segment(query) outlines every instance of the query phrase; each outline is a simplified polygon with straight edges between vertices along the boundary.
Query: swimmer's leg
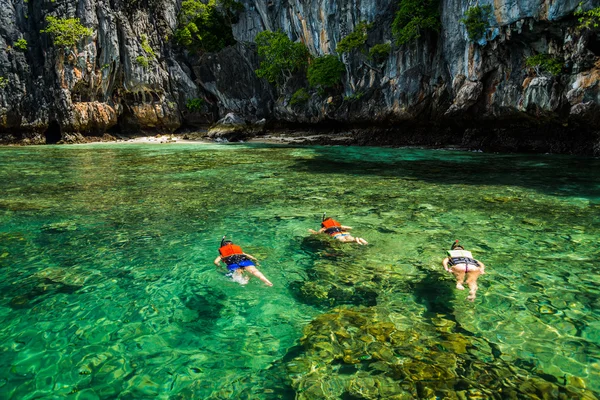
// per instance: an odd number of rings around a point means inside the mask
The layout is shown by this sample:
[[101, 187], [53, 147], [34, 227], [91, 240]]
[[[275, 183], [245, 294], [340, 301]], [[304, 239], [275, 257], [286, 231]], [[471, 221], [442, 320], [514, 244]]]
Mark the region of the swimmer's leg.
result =
[[252, 266], [245, 267], [246, 272], [247, 271], [258, 278], [262, 281], [268, 286], [273, 286], [273, 285], [258, 269], [253, 266]]
[[480, 272], [481, 271], [477, 270], [475, 271], [469, 272], [467, 279], [467, 284], [469, 288], [469, 295], [466, 300], [473, 301], [476, 297], [476, 293], [478, 289], [477, 281], [479, 274], [480, 276]]
[[363, 245], [367, 245], [368, 243], [365, 239], [361, 238], [356, 237], [358, 238], [356, 238], [357, 243]]
[[465, 289], [463, 285], [465, 279], [465, 275], [466, 275], [465, 271], [458, 270], [453, 267], [451, 272], [455, 275], [456, 281], [456, 288], [460, 290], [464, 290]]
[[233, 271], [232, 276], [232, 280], [242, 285], [248, 284], [249, 278], [243, 275], [243, 270], [242, 268], [238, 268]]

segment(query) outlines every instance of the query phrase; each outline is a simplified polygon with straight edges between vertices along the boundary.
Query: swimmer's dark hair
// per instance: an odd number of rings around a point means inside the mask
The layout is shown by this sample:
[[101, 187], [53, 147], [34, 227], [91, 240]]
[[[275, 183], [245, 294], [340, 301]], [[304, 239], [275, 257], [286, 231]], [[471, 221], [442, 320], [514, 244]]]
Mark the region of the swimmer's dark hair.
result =
[[464, 247], [461, 245], [459, 245], [459, 241], [458, 239], [452, 244], [451, 249], [451, 250], [460, 249], [460, 250], [464, 250]]

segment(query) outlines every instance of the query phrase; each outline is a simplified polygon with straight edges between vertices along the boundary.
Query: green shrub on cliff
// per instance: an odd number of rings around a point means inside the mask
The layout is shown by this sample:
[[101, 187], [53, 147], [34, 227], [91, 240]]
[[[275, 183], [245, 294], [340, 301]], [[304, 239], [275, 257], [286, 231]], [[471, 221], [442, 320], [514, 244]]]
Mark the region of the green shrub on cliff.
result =
[[14, 48], [21, 51], [26, 51], [28, 47], [28, 43], [26, 39], [22, 38], [20, 38], [13, 44], [13, 48]]
[[83, 26], [78, 18], [61, 19], [51, 16], [47, 16], [46, 19], [48, 26], [39, 32], [43, 33], [47, 33], [51, 35], [53, 40], [54, 45], [58, 46], [71, 47], [75, 46], [79, 40], [85, 37], [93, 35], [93, 30]]
[[8, 85], [8, 79], [6, 77], [2, 76], [0, 76], [0, 90]]
[[271, 83], [276, 84], [280, 84], [307, 65], [309, 57], [309, 52], [305, 45], [301, 43], [295, 43], [290, 40], [284, 32], [278, 32], [264, 31], [257, 34], [255, 41], [257, 45], [259, 55], [261, 59], [259, 69], [255, 71], [257, 76], [266, 79]]
[[236, 43], [231, 28], [231, 16], [233, 13], [232, 9], [240, 3], [229, 0], [217, 2], [216, 0], [210, 0], [205, 4], [198, 0], [186, 0], [182, 2], [182, 7], [179, 16], [179, 25], [174, 35], [177, 42], [191, 51], [198, 51], [215, 52]]
[[366, 42], [368, 36], [367, 32], [371, 27], [373, 25], [364, 21], [359, 23], [351, 33], [346, 36], [339, 42], [337, 46], [336, 51], [341, 54], [350, 52], [363, 46]]
[[147, 58], [141, 55], [136, 57], [135, 62], [139, 65], [144, 68], [146, 68], [149, 66], [149, 62]]
[[526, 58], [526, 65], [535, 69], [537, 75], [541, 75], [541, 72], [545, 71], [555, 76], [561, 74], [564, 64], [559, 58], [553, 57], [548, 54], [543, 53], [533, 56]]
[[597, 30], [600, 26], [600, 7], [595, 8], [587, 11], [583, 11], [582, 7], [583, 3], [580, 3], [577, 10], [574, 14], [578, 19], [579, 24], [578, 27], [580, 29]]
[[326, 55], [314, 59], [308, 68], [307, 75], [308, 80], [311, 86], [317, 87], [322, 90], [323, 89], [333, 87], [340, 83], [342, 75], [345, 70], [344, 64], [339, 60], [337, 56], [331, 55]]
[[152, 59], [156, 59], [156, 55], [152, 47], [150, 46], [148, 38], [146, 35], [141, 35], [141, 46], [144, 51], [148, 57], [148, 58]]
[[492, 7], [488, 4], [483, 6], [478, 6], [470, 7], [466, 12], [463, 19], [459, 20], [466, 26], [468, 36], [471, 41], [476, 42], [483, 38], [487, 30], [490, 26], [489, 19], [491, 17]]
[[187, 101], [186, 106], [187, 109], [192, 112], [196, 112], [201, 111], [204, 104], [204, 99], [199, 98], [195, 98]]
[[290, 105], [295, 106], [293, 105], [298, 105], [306, 103], [310, 98], [310, 96], [308, 92], [305, 88], [298, 89], [291, 97], [290, 101]]
[[420, 37], [423, 31], [427, 30], [440, 31], [441, 25], [439, 11], [439, 0], [401, 0], [392, 25], [392, 32], [398, 44], [404, 44]]
[[381, 63], [388, 57], [391, 50], [391, 45], [388, 43], [381, 43], [373, 46], [369, 51], [369, 59], [370, 59], [377, 63]]

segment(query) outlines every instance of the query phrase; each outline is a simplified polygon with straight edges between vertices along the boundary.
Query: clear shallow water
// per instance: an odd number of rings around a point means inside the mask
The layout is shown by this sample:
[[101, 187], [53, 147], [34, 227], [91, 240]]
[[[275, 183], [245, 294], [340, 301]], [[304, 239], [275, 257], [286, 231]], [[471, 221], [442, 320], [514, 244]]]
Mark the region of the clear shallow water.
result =
[[[450, 327], [493, 348], [493, 357], [551, 381], [574, 382], [600, 393], [600, 160], [552, 156], [506, 155], [426, 150], [334, 147], [295, 148], [258, 145], [110, 145], [0, 148], [0, 397], [17, 399], [75, 395], [79, 398], [294, 398], [295, 394], [280, 366], [293, 358], [309, 322], [334, 309], [382, 311], [395, 326]], [[440, 263], [448, 246], [457, 238], [488, 266], [474, 304], [464, 301], [467, 294], [453, 289], [452, 277], [442, 274]], [[216, 271], [212, 263], [224, 233], [262, 261], [260, 268], [275, 286], [269, 289], [255, 279], [243, 288]], [[339, 244], [308, 237], [307, 228], [317, 229], [323, 211], [349, 225], [371, 244], [366, 247]], [[472, 353], [487, 363], [492, 356], [482, 349]]]

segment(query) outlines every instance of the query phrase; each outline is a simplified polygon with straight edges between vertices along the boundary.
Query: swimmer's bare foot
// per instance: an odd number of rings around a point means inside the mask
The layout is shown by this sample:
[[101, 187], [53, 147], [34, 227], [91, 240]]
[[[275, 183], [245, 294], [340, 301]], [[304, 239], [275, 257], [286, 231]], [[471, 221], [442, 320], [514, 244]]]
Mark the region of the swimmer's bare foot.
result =
[[461, 283], [457, 283], [456, 286], [456, 288], [460, 290], [464, 290], [465, 289], [463, 285]]
[[475, 294], [469, 294], [469, 297], [468, 295], [467, 300], [473, 302], [476, 297]]

